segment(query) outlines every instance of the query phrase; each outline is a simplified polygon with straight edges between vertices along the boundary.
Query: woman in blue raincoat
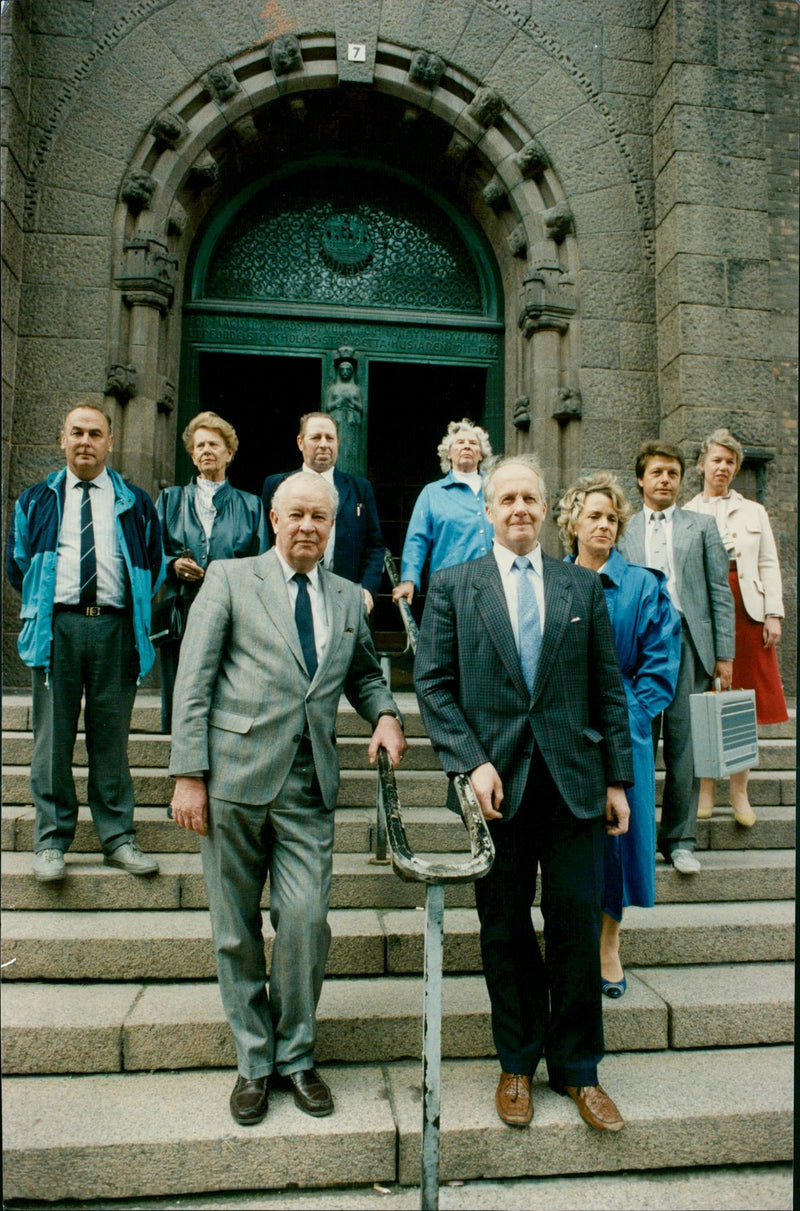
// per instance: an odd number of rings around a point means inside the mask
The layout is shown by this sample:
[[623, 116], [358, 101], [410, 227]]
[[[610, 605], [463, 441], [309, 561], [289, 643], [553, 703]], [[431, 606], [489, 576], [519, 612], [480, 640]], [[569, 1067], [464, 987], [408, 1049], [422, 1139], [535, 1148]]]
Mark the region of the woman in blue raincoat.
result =
[[651, 721], [670, 703], [674, 695], [680, 656], [680, 617], [671, 602], [662, 573], [627, 563], [615, 548], [633, 511], [616, 479], [607, 472], [583, 477], [565, 493], [560, 503], [558, 524], [568, 561], [593, 569], [601, 575], [627, 697], [634, 762], [634, 785], [626, 790], [631, 812], [628, 833], [605, 839], [605, 882], [600, 950], [602, 992], [611, 998], [621, 997], [627, 988], [619, 953], [620, 929], [624, 906], [651, 907], [655, 898], [656, 821], [655, 812], [655, 773]]

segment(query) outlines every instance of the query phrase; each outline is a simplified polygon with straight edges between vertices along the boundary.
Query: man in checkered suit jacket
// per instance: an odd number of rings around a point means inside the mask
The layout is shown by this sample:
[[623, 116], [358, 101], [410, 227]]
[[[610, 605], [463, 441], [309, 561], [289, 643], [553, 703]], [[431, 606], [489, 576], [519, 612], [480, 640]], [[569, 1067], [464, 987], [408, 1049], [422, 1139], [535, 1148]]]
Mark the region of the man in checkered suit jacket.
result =
[[[447, 774], [468, 774], [492, 833], [496, 854], [491, 871], [475, 885], [484, 971], [491, 1000], [493, 1033], [502, 1071], [496, 1095], [497, 1112], [509, 1125], [526, 1126], [532, 1118], [531, 1081], [541, 1057], [546, 1058], [550, 1087], [573, 1098], [584, 1120], [598, 1130], [620, 1130], [624, 1120], [598, 1083], [597, 1066], [604, 1052], [599, 958], [604, 830], [613, 835], [626, 831], [629, 811], [623, 788], [634, 780], [627, 707], [600, 576], [543, 555], [537, 539], [547, 510], [544, 482], [532, 456], [503, 458], [488, 474], [484, 487], [487, 514], [495, 529], [494, 551], [479, 559], [440, 571], [431, 580], [415, 664], [415, 685], [428, 734]], [[546, 958], [541, 957], [531, 918], [539, 867], [541, 871]], [[449, 806], [459, 810], [451, 783]]]

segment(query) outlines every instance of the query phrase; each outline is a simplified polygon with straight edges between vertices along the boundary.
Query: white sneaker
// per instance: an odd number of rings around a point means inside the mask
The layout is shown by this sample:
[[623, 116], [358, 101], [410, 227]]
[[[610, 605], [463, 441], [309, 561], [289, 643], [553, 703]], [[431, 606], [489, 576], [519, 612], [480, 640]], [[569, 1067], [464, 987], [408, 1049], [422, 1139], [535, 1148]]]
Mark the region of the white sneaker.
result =
[[680, 873], [685, 875], [698, 873], [702, 868], [699, 861], [693, 852], [685, 849], [678, 849], [672, 852], [671, 859], [673, 867]]
[[64, 879], [66, 871], [63, 852], [53, 847], [34, 853], [32, 869], [35, 877], [38, 881], [58, 881]]

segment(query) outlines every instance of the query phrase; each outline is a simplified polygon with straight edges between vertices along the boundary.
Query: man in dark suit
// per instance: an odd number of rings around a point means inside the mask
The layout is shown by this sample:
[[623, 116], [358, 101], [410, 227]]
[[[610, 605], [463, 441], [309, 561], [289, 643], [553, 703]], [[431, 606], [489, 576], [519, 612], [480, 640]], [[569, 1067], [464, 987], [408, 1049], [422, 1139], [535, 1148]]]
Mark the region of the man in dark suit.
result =
[[[324, 412], [310, 412], [301, 417], [297, 444], [303, 456], [302, 470], [317, 473], [335, 487], [339, 498], [339, 505], [332, 533], [324, 555], [324, 567], [345, 578], [361, 585], [368, 614], [372, 611], [382, 578], [385, 548], [372, 487], [367, 479], [336, 470], [335, 465], [339, 450], [339, 433], [336, 418]], [[294, 472], [284, 472], [268, 476], [263, 485], [262, 496], [265, 514], [269, 513], [273, 495], [279, 484]]]
[[[319, 477], [296, 473], [277, 489], [270, 516], [276, 547], [258, 557], [213, 561], [190, 614], [175, 687], [170, 771], [176, 779], [171, 812], [177, 825], [199, 832], [222, 1000], [237, 1048], [238, 1077], [229, 1102], [232, 1115], [242, 1126], [260, 1122], [268, 1110], [268, 1077], [275, 1071], [291, 1086], [296, 1104], [306, 1113], [319, 1117], [333, 1112], [332, 1092], [314, 1067], [315, 1017], [331, 937], [327, 920], [339, 771], [334, 722], [341, 692], [374, 728], [367, 754], [373, 762], [383, 745], [396, 766], [406, 748], [398, 712], [380, 671], [357, 586], [319, 568], [336, 512], [336, 492]], [[268, 997], [260, 904], [267, 875], [270, 882], [270, 917], [274, 930]]]
[[694, 775], [689, 695], [707, 690], [717, 677], [723, 690], [730, 688], [735, 644], [734, 600], [728, 584], [729, 561], [714, 518], [675, 507], [685, 468], [681, 449], [662, 440], [644, 443], [636, 455], [636, 477], [645, 507], [628, 522], [622, 549], [627, 560], [664, 571], [670, 596], [682, 619], [681, 656], [675, 695], [671, 704], [654, 723], [654, 742], [657, 746], [662, 720], [665, 781], [657, 844], [664, 857], [683, 875], [695, 874], [702, 868], [695, 852], [699, 781]]
[[[543, 555], [537, 539], [546, 513], [545, 490], [535, 458], [520, 455], [499, 461], [484, 481], [486, 511], [495, 533], [494, 550], [482, 558], [440, 571], [431, 580], [415, 664], [415, 684], [425, 725], [446, 773], [468, 773], [493, 837], [497, 854], [490, 872], [475, 884], [484, 971], [491, 1000], [493, 1033], [502, 1069], [495, 1100], [499, 1115], [508, 1125], [526, 1126], [532, 1118], [531, 1080], [541, 1056], [545, 1055], [551, 1088], [574, 1099], [585, 1122], [600, 1130], [620, 1130], [624, 1120], [597, 1080], [597, 1064], [604, 1050], [599, 957], [604, 827], [612, 836], [627, 831], [629, 811], [623, 788], [634, 778], [626, 701], [600, 577]], [[531, 920], [538, 866], [541, 870], [546, 958], [542, 960]]]

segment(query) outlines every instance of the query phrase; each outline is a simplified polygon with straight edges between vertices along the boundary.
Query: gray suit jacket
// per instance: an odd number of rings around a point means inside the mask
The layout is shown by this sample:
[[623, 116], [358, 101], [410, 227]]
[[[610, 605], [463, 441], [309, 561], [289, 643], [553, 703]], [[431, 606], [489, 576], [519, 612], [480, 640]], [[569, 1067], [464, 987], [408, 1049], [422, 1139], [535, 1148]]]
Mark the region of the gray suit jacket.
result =
[[208, 568], [204, 584], [189, 615], [175, 687], [170, 771], [172, 775], [207, 773], [210, 795], [236, 803], [265, 804], [274, 799], [287, 777], [304, 731], [309, 731], [323, 801], [330, 811], [335, 807], [339, 780], [335, 723], [340, 694], [344, 691], [354, 708], [374, 726], [381, 710], [398, 710], [383, 679], [369, 631], [360, 586], [319, 569], [331, 635], [325, 653], [312, 681], [306, 670], [293, 613], [276, 551], [253, 558], [214, 561]]
[[[673, 516], [673, 551], [677, 588], [681, 606], [694, 646], [705, 670], [711, 678], [716, 660], [733, 660], [735, 652], [735, 618], [733, 597], [728, 584], [729, 561], [714, 518], [677, 508]], [[631, 518], [620, 546], [622, 553], [629, 562], [646, 566], [644, 510]]]
[[[532, 696], [524, 681], [497, 562], [492, 552], [479, 559], [439, 571], [431, 578], [415, 662], [415, 684], [423, 720], [446, 773], [466, 773], [488, 760], [496, 767], [504, 786], [503, 816], [510, 820], [523, 798], [535, 742], [564, 800], [576, 817], [590, 818], [604, 813], [607, 784], [633, 784], [633, 770], [626, 698], [601, 581], [596, 573], [544, 556], [545, 627]], [[451, 787], [449, 806], [457, 809]]]

